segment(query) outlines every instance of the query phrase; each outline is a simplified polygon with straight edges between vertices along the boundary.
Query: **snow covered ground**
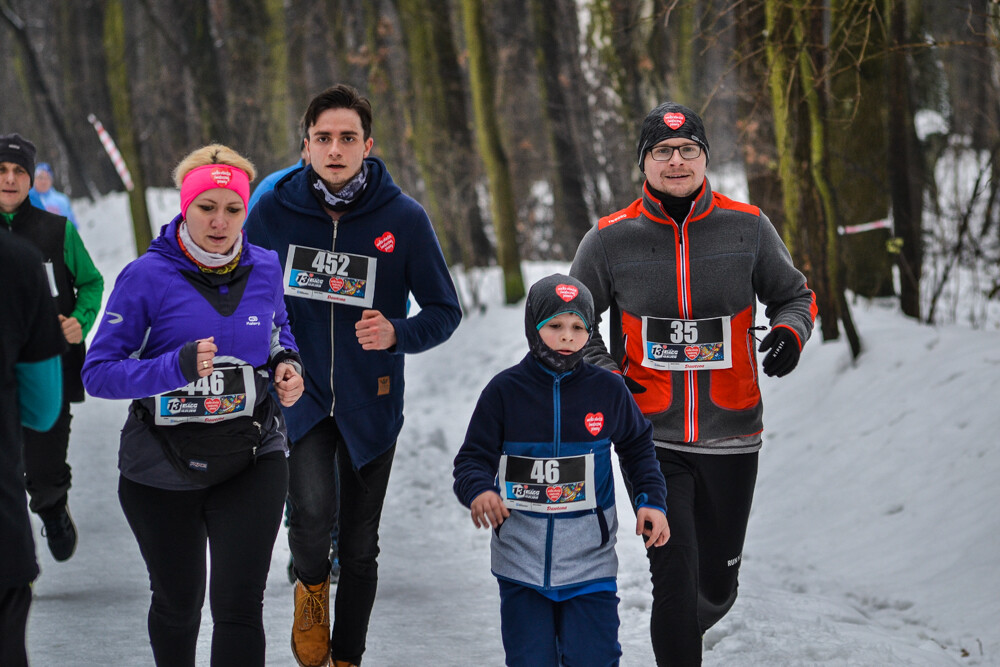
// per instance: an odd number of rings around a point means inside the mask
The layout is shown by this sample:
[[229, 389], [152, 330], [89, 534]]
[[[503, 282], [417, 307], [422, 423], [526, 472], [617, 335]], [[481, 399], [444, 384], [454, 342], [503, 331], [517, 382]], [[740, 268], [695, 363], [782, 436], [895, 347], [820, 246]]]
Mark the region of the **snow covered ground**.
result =
[[[782, 379], [764, 378], [765, 442], [742, 570], [740, 596], [732, 612], [705, 636], [705, 665], [1000, 665], [1000, 576], [995, 565], [1000, 548], [1000, 455], [995, 438], [1000, 429], [1000, 337], [995, 330], [921, 326], [903, 318], [893, 304], [858, 302], [854, 312], [866, 351], [854, 364], [844, 341], [821, 344], [818, 335], [809, 343], [797, 371]], [[502, 665], [497, 588], [489, 569], [489, 533], [475, 528], [451, 492], [451, 463], [480, 390], [494, 373], [516, 362], [525, 352], [522, 306], [503, 307], [497, 274], [489, 273], [481, 280], [486, 311], [468, 313], [450, 342], [407, 361], [406, 423], [401, 434], [382, 523], [379, 591], [370, 629], [365, 665]], [[145, 568], [117, 502], [116, 444], [127, 403], [89, 398], [75, 409], [69, 458], [75, 475], [69, 502], [81, 535], [76, 555], [64, 564], [53, 562], [35, 525], [42, 575], [36, 583], [28, 631], [30, 659], [34, 665], [128, 666], [153, 664], [145, 629], [149, 595]], [[627, 503], [618, 503], [623, 529], [619, 534], [622, 665], [653, 665], [648, 629], [650, 598], [647, 566]], [[111, 195], [94, 205], [75, 202], [84, 240], [107, 281], [106, 295], [121, 267], [134, 256], [124, 197]], [[295, 665], [288, 647], [293, 593], [284, 573], [289, 553], [283, 529], [275, 546], [264, 607], [269, 665]], [[176, 191], [151, 195], [157, 225], [166, 221], [176, 203]], [[208, 665], [212, 621], [205, 605], [198, 664]], [[529, 282], [566, 265], [532, 263], [524, 268]]]

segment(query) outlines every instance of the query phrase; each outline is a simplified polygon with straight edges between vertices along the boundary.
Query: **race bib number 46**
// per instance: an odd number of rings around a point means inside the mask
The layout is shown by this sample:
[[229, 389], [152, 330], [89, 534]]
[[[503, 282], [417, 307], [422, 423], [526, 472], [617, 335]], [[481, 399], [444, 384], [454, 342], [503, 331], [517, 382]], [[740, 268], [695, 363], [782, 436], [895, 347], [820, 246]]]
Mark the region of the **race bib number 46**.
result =
[[294, 245], [289, 245], [284, 276], [284, 295], [301, 297], [370, 308], [373, 304], [377, 259], [373, 257], [324, 250]]
[[236, 365], [228, 366], [216, 365], [210, 375], [198, 379], [179, 389], [155, 396], [155, 425], [169, 426], [185, 423], [214, 423], [252, 414], [256, 401], [256, 392], [253, 375], [253, 368], [248, 365]]
[[658, 370], [691, 370], [724, 369], [732, 367], [732, 357], [730, 316], [707, 319], [679, 319], [642, 317], [643, 358], [642, 366]]
[[550, 458], [537, 458], [506, 455], [501, 456], [498, 476], [504, 504], [510, 509], [547, 513], [594, 509], [596, 505], [594, 482], [594, 455], [589, 453], [581, 456]]

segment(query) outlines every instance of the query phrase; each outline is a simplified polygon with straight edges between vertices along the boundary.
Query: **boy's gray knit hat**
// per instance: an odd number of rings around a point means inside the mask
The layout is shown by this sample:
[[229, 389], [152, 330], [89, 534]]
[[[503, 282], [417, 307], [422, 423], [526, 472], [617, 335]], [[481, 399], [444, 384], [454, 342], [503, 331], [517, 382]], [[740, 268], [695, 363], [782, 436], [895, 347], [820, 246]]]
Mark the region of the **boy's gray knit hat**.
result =
[[673, 102], [665, 102], [650, 111], [643, 122], [637, 147], [639, 169], [643, 170], [645, 154], [654, 146], [664, 140], [677, 137], [690, 139], [701, 145], [706, 154], [706, 165], [709, 157], [709, 146], [701, 118], [693, 111], [687, 107]]
[[538, 280], [529, 290], [525, 308], [525, 330], [531, 352], [539, 361], [556, 372], [565, 372], [573, 369], [583, 357], [583, 349], [571, 355], [560, 355], [550, 348], [541, 340], [539, 329], [552, 318], [563, 313], [572, 313], [578, 315], [583, 321], [588, 331], [592, 334], [595, 320], [593, 298], [587, 287], [577, 279], [563, 274], [554, 274]]

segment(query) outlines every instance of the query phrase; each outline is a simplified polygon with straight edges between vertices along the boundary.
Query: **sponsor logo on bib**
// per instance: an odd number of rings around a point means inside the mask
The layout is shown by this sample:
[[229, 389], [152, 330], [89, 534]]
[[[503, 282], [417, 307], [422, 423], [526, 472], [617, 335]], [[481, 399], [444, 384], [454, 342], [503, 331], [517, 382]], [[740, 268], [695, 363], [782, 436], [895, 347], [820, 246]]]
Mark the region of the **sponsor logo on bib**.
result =
[[684, 353], [686, 357], [690, 360], [695, 360], [699, 356], [701, 351], [700, 347], [696, 346], [686, 346], [684, 349]]
[[378, 250], [388, 253], [392, 253], [395, 245], [395, 240], [393, 234], [387, 231], [381, 236], [375, 240], [375, 245]]
[[588, 413], [585, 418], [585, 424], [588, 431], [595, 436], [602, 430], [604, 422], [604, 414], [599, 412], [600, 413]]
[[683, 114], [676, 112], [671, 112], [664, 115], [663, 119], [665, 124], [672, 129], [675, 130], [679, 129], [685, 123], [686, 119]]
[[216, 413], [221, 405], [221, 399], [217, 398], [207, 398], [204, 402], [205, 409], [212, 414]]
[[558, 486], [550, 486], [546, 488], [546, 495], [551, 502], [557, 502], [562, 495], [562, 487]]
[[556, 286], [555, 290], [558, 296], [566, 302], [568, 302], [575, 298], [578, 294], [578, 288], [572, 285], [560, 284]]
[[345, 281], [341, 278], [335, 276], [330, 278], [329, 283], [331, 289], [335, 292], [339, 292], [343, 288]]

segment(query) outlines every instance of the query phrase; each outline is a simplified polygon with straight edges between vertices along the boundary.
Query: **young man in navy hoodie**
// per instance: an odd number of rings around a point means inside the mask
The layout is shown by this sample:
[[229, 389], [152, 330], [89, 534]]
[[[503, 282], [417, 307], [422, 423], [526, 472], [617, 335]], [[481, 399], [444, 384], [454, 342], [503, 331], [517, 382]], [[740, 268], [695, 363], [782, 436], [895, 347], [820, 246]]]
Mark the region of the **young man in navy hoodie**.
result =
[[[403, 412], [403, 355], [424, 351], [445, 341], [459, 324], [462, 310], [434, 230], [423, 208], [394, 184], [383, 162], [371, 155], [371, 103], [347, 85], [336, 85], [314, 97], [301, 120], [306, 131], [307, 167], [287, 174], [252, 208], [245, 227], [249, 241], [276, 251], [284, 268], [285, 299], [305, 370], [306, 393], [296, 405], [284, 410], [291, 442], [289, 464], [289, 542], [296, 577], [292, 651], [300, 666], [360, 665], [377, 586], [378, 526]], [[331, 531], [339, 508], [339, 556], [341, 571], [337, 588], [331, 637], [329, 609]], [[420, 310], [408, 317], [407, 301], [411, 293]]]
[[618, 640], [616, 531], [617, 517], [611, 461], [612, 445], [632, 485], [637, 534], [646, 535], [645, 547], [654, 549], [666, 543], [670, 535], [666, 517], [666, 488], [654, 454], [651, 424], [642, 416], [620, 377], [583, 361], [583, 350], [594, 324], [594, 303], [585, 285], [570, 276], [556, 274], [540, 280], [531, 287], [526, 303], [525, 326], [530, 352], [519, 364], [500, 373], [484, 388], [470, 423], [465, 441], [455, 460], [454, 489], [460, 501], [469, 508], [476, 527], [492, 528], [492, 571], [499, 581], [501, 604], [501, 633], [508, 666], [573, 664], [601, 667], [617, 665], [621, 652]]

